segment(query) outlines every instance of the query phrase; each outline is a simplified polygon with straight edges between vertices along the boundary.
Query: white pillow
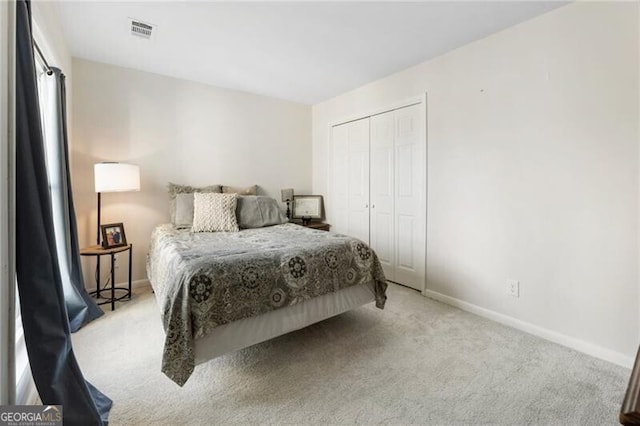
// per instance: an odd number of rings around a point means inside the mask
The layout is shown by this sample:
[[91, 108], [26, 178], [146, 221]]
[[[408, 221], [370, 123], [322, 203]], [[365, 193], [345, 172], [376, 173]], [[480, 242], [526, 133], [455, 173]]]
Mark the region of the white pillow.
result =
[[236, 216], [237, 194], [199, 193], [194, 194], [194, 214], [192, 232], [209, 232], [226, 231], [235, 232], [239, 231]]

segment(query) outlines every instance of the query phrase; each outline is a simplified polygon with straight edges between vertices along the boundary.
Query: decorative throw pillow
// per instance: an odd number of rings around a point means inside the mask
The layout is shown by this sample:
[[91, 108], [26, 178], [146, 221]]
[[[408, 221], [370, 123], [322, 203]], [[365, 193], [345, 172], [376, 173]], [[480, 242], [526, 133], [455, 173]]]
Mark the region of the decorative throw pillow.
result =
[[277, 201], [271, 197], [263, 196], [239, 196], [237, 200], [237, 206], [236, 213], [239, 227], [244, 229], [247, 228], [256, 228], [281, 224], [288, 221], [286, 217], [281, 211]]
[[192, 232], [211, 232], [224, 231], [237, 232], [239, 229], [236, 218], [237, 194], [197, 193], [194, 193], [194, 212]]
[[188, 228], [192, 226], [194, 213], [194, 197], [193, 193], [177, 193], [175, 199], [175, 217], [174, 224], [176, 228]]
[[254, 186], [244, 187], [243, 187], [222, 186], [222, 192], [225, 193], [236, 193], [239, 195], [257, 195], [257, 185], [252, 185]]
[[169, 182], [168, 186], [168, 190], [170, 201], [170, 218], [172, 224], [176, 225], [176, 198], [177, 194], [185, 193], [190, 194], [197, 192], [208, 193], [221, 193], [222, 189], [220, 185], [211, 185], [203, 187], [193, 187], [193, 186], [177, 184]]

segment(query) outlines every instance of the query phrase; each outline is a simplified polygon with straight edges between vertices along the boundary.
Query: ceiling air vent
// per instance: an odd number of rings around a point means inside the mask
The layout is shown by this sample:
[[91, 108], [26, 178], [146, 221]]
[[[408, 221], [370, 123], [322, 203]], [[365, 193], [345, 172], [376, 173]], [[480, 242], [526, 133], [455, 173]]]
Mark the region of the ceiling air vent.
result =
[[135, 19], [131, 19], [131, 35], [147, 39], [150, 39], [154, 28], [153, 25], [145, 23]]

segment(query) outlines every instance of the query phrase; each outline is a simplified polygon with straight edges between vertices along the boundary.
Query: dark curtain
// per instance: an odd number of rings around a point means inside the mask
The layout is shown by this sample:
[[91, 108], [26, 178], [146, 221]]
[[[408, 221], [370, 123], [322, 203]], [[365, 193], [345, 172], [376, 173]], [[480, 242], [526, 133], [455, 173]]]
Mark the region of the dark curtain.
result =
[[103, 313], [86, 291], [81, 268], [76, 222], [69, 170], [67, 128], [66, 121], [66, 98], [65, 77], [59, 68], [51, 68], [50, 72], [42, 75], [40, 87], [41, 103], [45, 110], [43, 115], [46, 156], [46, 166], [50, 188], [57, 254], [71, 331], [75, 332], [85, 324], [102, 315]]
[[106, 425], [111, 404], [111, 400], [85, 381], [73, 353], [69, 326], [57, 256], [40, 118], [32, 42], [30, 3], [26, 0], [17, 0], [16, 5], [16, 241], [16, 268], [24, 333], [32, 374], [42, 402], [47, 405], [62, 405], [64, 425]]

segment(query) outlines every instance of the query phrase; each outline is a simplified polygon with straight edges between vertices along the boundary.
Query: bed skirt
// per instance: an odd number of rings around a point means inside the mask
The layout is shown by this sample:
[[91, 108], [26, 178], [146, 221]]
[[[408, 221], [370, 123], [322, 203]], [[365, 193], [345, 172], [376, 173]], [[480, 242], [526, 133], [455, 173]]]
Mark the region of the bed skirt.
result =
[[375, 301], [374, 283], [364, 283], [307, 300], [301, 303], [268, 312], [256, 317], [247, 318], [216, 327], [207, 335], [195, 340], [195, 364], [200, 364], [224, 354], [238, 350], [305, 327], [366, 304]]

